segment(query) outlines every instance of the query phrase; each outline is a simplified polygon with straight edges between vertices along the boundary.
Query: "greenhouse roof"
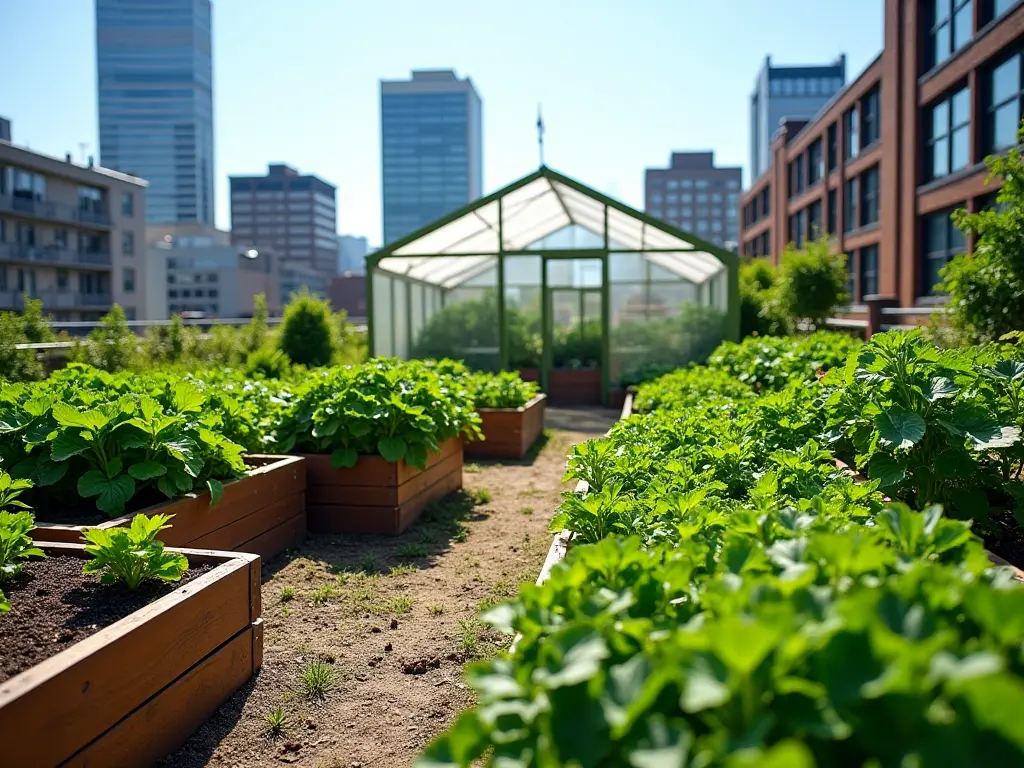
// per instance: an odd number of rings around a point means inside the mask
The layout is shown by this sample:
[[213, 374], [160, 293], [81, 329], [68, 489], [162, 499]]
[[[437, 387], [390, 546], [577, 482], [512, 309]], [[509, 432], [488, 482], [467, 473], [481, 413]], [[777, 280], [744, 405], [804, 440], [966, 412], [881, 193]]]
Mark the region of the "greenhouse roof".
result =
[[[652, 263], [694, 283], [702, 284], [738, 262], [736, 255], [657, 220], [542, 165], [539, 170], [374, 253], [369, 259], [377, 269], [447, 288], [454, 287], [494, 265], [498, 253], [509, 255], [577, 251], [584, 255], [639, 253]], [[555, 237], [565, 231], [590, 235], [584, 239]]]

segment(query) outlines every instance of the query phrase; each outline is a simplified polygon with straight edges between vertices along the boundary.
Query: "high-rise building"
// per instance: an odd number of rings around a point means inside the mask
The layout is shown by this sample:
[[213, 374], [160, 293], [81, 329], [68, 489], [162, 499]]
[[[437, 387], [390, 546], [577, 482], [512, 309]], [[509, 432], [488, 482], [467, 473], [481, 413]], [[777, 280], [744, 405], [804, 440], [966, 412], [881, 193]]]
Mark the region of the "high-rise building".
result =
[[68, 154], [64, 160], [49, 157], [0, 140], [0, 310], [22, 310], [26, 296], [42, 299], [44, 310], [59, 322], [99, 320], [116, 303], [123, 307], [129, 319], [147, 319], [145, 242], [145, 181], [98, 167], [76, 165]]
[[846, 75], [846, 59], [843, 53], [832, 63], [823, 65], [773, 66], [770, 56], [766, 57], [764, 65], [758, 74], [751, 100], [751, 146], [750, 169], [752, 180], [758, 178], [771, 164], [770, 151], [772, 139], [784, 118], [799, 119], [810, 119], [844, 86]]
[[470, 79], [459, 79], [452, 70], [412, 71], [411, 80], [381, 81], [382, 178], [383, 238], [386, 244], [425, 226], [481, 196], [482, 192], [482, 102]]
[[365, 273], [365, 260], [369, 251], [367, 238], [348, 235], [338, 235], [338, 266], [337, 270], [339, 275], [347, 273]]
[[146, 213], [151, 223], [199, 222], [214, 224], [214, 159], [212, 91], [211, 0], [96, 0], [96, 25], [100, 159], [105, 166], [149, 180]]
[[668, 168], [648, 168], [645, 172], [645, 213], [722, 247], [731, 247], [739, 239], [739, 202], [742, 183], [742, 169], [738, 167], [715, 167], [713, 152], [673, 152]]
[[12, 141], [11, 126], [11, 120], [1, 117], [0, 118], [0, 140], [7, 141]]
[[336, 274], [338, 255], [336, 212], [336, 187], [314, 175], [302, 174], [286, 164], [270, 164], [266, 176], [230, 176], [232, 239], [240, 245], [259, 243], [273, 248], [281, 260], [283, 270], [291, 266], [304, 275], [310, 270], [323, 276], [321, 294], [326, 290], [326, 279]]

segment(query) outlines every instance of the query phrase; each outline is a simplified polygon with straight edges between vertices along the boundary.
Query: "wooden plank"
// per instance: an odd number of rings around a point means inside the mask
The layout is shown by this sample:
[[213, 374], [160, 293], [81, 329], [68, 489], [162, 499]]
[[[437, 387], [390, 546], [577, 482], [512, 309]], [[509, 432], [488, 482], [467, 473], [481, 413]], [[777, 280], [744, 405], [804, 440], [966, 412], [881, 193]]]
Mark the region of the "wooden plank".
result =
[[[207, 532], [199, 538], [188, 542], [189, 546], [194, 546], [222, 550], [243, 550], [242, 545], [271, 530], [300, 514], [304, 507], [305, 495], [301, 492], [278, 500], [267, 506], [253, 511], [248, 515], [229, 524]], [[273, 556], [276, 552], [266, 553], [256, 552], [262, 556]]]
[[481, 409], [482, 429], [485, 438], [483, 442], [478, 441], [466, 442], [463, 449], [469, 457], [492, 458], [522, 459], [543, 431], [546, 395], [540, 393], [526, 405], [517, 409]]
[[[329, 454], [301, 454], [307, 461], [307, 490], [319, 485], [354, 486], [398, 486], [422, 470], [409, 466], [403, 461], [391, 463], [378, 456], [361, 456], [354, 467], [347, 469], [335, 469], [331, 467]], [[428, 468], [461, 449], [461, 438], [454, 438], [439, 444], [440, 451], [429, 453], [424, 469]]]
[[[251, 567], [258, 567], [259, 558], [249, 555], [232, 555], [201, 550], [184, 550], [197, 563], [213, 559], [222, 563], [211, 571], [0, 685], [0, 743], [4, 744], [3, 764], [58, 765], [194, 666], [214, 650], [252, 625]], [[80, 545], [44, 545], [47, 552], [82, 555]]]
[[[209, 533], [237, 521], [283, 497], [304, 492], [306, 485], [306, 467], [302, 457], [255, 455], [246, 457], [246, 461], [260, 464], [245, 477], [225, 484], [223, 496], [218, 504], [211, 508], [209, 492], [195, 493], [139, 510], [146, 515], [161, 514], [175, 515], [170, 528], [160, 533], [160, 540], [169, 546], [181, 547], [189, 546]], [[40, 521], [31, 535], [38, 541], [81, 542], [84, 526], [53, 524]], [[100, 523], [94, 527], [106, 528], [130, 525], [134, 513]]]
[[[304, 506], [301, 512], [272, 529], [268, 530], [249, 541], [239, 545], [238, 550], [255, 553], [265, 560], [269, 559], [285, 551], [299, 546], [305, 539], [307, 532], [307, 514]], [[263, 555], [264, 552], [273, 554]]]
[[461, 462], [458, 469], [449, 473], [432, 486], [424, 491], [417, 497], [402, 504], [399, 509], [397, 534], [400, 534], [410, 527], [422, 514], [425, 508], [431, 503], [439, 500], [462, 487], [462, 469]]
[[256, 628], [250, 626], [214, 652], [70, 759], [65, 765], [80, 768], [149, 765], [166, 756], [182, 745], [228, 699], [252, 677], [255, 668], [253, 652]]
[[422, 489], [429, 487], [452, 471], [454, 467], [463, 465], [462, 455], [452, 454], [443, 460], [414, 475], [410, 480], [396, 487], [344, 486], [315, 486], [308, 491], [307, 500], [309, 504], [342, 504], [348, 506], [386, 507], [396, 507], [418, 495]]

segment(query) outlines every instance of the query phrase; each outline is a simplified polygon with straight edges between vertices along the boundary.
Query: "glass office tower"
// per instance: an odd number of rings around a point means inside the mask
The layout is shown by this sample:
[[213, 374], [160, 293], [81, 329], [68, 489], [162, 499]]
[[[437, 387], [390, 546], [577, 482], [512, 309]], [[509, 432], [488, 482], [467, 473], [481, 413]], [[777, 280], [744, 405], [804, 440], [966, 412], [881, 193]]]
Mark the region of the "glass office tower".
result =
[[382, 176], [383, 242], [389, 243], [424, 226], [480, 197], [482, 193], [482, 106], [480, 98], [469, 78], [460, 80], [452, 70], [414, 71], [410, 80], [381, 82]]
[[149, 182], [146, 203], [147, 221], [154, 223], [199, 222], [214, 225], [214, 161], [212, 87], [211, 0], [96, 0], [96, 23], [100, 164], [141, 177]]

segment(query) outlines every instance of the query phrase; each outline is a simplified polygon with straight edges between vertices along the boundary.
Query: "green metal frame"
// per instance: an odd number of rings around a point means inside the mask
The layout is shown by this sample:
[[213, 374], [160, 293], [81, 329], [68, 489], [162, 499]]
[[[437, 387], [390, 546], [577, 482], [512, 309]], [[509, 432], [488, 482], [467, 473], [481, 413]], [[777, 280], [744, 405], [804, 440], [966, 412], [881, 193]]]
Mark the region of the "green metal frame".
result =
[[[499, 341], [499, 360], [502, 370], [509, 367], [509, 352], [505, 319], [506, 311], [505, 256], [541, 256], [541, 301], [543, 344], [541, 367], [541, 386], [546, 389], [551, 359], [551, 323], [547, 271], [548, 261], [562, 259], [601, 259], [602, 385], [603, 400], [609, 402], [611, 348], [610, 327], [610, 278], [609, 258], [617, 253], [675, 253], [680, 249], [629, 249], [612, 247], [608, 230], [608, 210], [614, 209], [650, 227], [689, 243], [697, 249], [718, 259], [726, 267], [726, 338], [738, 341], [740, 322], [739, 278], [739, 256], [630, 207], [546, 166], [541, 166], [538, 170], [441, 218], [435, 222], [389, 244], [367, 257], [367, 311], [369, 354], [375, 355], [375, 308], [373, 279], [381, 260], [394, 255], [396, 251], [437, 230], [493, 202], [498, 204], [497, 232], [499, 247], [496, 252], [401, 254], [409, 257], [468, 256], [494, 256], [497, 262]], [[539, 179], [556, 181], [603, 205], [603, 247], [586, 249], [505, 249], [503, 199], [510, 193]], [[409, 281], [420, 282], [434, 290], [440, 289], [441, 307], [445, 302], [445, 290], [438, 285], [396, 274], [387, 273], [393, 298], [395, 280], [407, 281], [406, 299], [409, 306]], [[710, 288], [698, 284], [698, 301], [710, 301]], [[407, 311], [407, 341], [411, 346], [411, 305]], [[394, 338], [394, 321], [391, 317], [391, 331]], [[648, 269], [648, 291], [651, 282]], [[392, 337], [392, 352], [396, 342]], [[566, 205], [558, 196], [564, 210]]]

